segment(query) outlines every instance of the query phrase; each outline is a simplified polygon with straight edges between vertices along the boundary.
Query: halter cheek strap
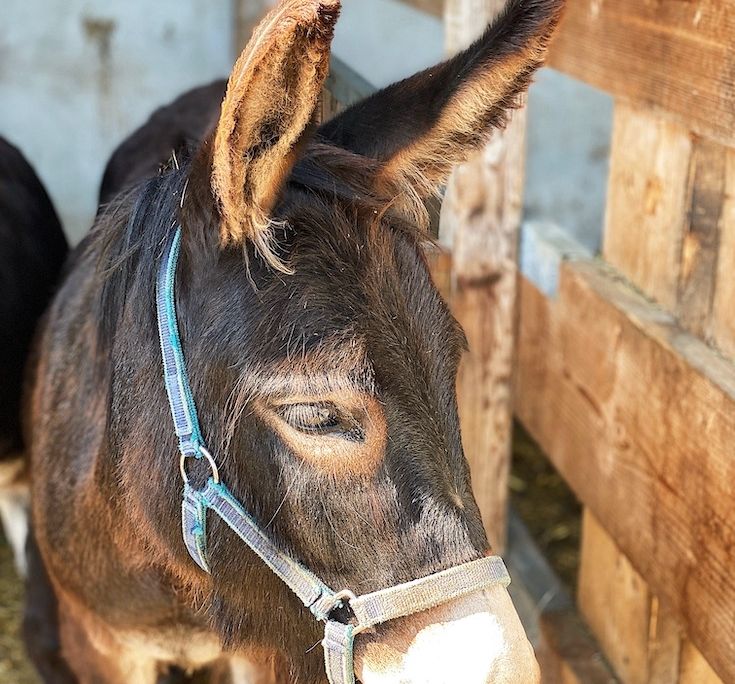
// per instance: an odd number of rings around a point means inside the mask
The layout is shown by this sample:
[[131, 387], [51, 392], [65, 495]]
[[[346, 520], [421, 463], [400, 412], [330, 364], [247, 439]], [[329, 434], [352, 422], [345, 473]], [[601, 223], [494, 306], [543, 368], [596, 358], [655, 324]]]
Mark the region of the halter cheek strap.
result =
[[[489, 556], [406, 583], [359, 596], [349, 591], [334, 591], [309, 570], [278, 547], [264, 532], [225, 485], [220, 482], [216, 462], [205, 447], [186, 369], [175, 310], [175, 278], [181, 240], [181, 227], [169, 236], [157, 279], [157, 317], [166, 389], [180, 452], [180, 466], [184, 483], [182, 506], [182, 535], [189, 554], [202, 570], [210, 572], [207, 544], [207, 512], [211, 511], [223, 520], [230, 528], [291, 590], [318, 620], [325, 623], [324, 652], [326, 673], [330, 684], [354, 684], [353, 646], [356, 634], [381, 623], [420, 612], [494, 586], [508, 586], [510, 579], [501, 557]], [[202, 490], [191, 487], [186, 474], [187, 458], [207, 459], [213, 473]], [[353, 617], [348, 624], [334, 618], [335, 609], [349, 606]]]

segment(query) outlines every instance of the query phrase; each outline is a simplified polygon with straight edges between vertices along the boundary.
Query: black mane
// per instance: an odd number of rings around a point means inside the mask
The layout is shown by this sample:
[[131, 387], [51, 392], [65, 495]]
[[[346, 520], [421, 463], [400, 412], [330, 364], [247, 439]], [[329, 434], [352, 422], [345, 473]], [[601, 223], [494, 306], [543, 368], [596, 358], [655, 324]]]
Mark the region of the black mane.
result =
[[[80, 247], [86, 258], [95, 259], [101, 294], [97, 302], [98, 342], [100, 350], [110, 350], [132, 286], [136, 282], [149, 284], [136, 292], [138, 310], [153, 317], [155, 310], [155, 281], [163, 249], [170, 231], [181, 225], [185, 232], [185, 241], [196, 243], [197, 259], [216, 259], [219, 248], [217, 218], [213, 207], [203, 214], [200, 206], [208, 200], [199, 189], [190, 188], [189, 182], [192, 162], [189, 158], [156, 177], [142, 181], [120, 195], [102, 210], [90, 234]], [[419, 239], [428, 239], [420, 215], [425, 212], [423, 205], [407, 216], [399, 201], [400, 190], [393, 187], [382, 193], [376, 190], [374, 180], [378, 164], [372, 160], [324, 143], [315, 142], [294, 168], [275, 213], [275, 220], [286, 219], [280, 257], [288, 260], [289, 232], [288, 222], [295, 219], [293, 208], [305, 203], [330, 215], [339, 210], [346, 215], [383, 224]], [[254, 249], [246, 244], [242, 253], [251, 273], [267, 271]], [[189, 251], [184, 247], [181, 255], [184, 270]]]

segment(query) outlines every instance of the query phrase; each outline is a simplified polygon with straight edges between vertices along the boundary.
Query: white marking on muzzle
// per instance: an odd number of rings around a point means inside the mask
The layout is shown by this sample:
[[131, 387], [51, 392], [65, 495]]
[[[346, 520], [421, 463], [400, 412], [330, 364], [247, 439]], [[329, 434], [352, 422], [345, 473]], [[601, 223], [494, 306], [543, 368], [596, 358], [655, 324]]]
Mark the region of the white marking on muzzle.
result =
[[380, 627], [375, 633], [359, 635], [356, 642], [356, 673], [362, 684], [518, 684], [538, 684], [539, 672], [535, 657], [507, 591], [502, 587], [495, 587], [423, 613]]

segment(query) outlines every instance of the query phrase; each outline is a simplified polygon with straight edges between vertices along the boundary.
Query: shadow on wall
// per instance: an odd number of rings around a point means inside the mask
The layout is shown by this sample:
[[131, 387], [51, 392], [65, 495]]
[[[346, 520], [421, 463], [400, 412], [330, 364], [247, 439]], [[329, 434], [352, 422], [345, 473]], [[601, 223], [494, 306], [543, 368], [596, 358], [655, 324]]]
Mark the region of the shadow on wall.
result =
[[47, 186], [72, 242], [76, 242], [87, 231], [96, 210], [96, 197], [104, 164], [113, 149], [125, 135], [146, 120], [151, 111], [187, 89], [228, 74], [234, 57], [235, 0], [212, 2], [204, 0], [92, 0], [3, 0], [0, 30], [0, 133], [22, 149]]

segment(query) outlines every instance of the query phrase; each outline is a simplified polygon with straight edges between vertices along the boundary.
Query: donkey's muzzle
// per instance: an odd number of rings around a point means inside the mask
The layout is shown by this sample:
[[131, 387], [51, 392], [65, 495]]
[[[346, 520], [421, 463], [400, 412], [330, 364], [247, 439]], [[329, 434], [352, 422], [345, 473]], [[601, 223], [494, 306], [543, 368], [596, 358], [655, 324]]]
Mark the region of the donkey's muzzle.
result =
[[355, 641], [355, 668], [358, 679], [364, 684], [538, 684], [540, 677], [535, 655], [506, 589], [499, 585], [418, 614], [378, 626], [372, 631], [358, 635]]

